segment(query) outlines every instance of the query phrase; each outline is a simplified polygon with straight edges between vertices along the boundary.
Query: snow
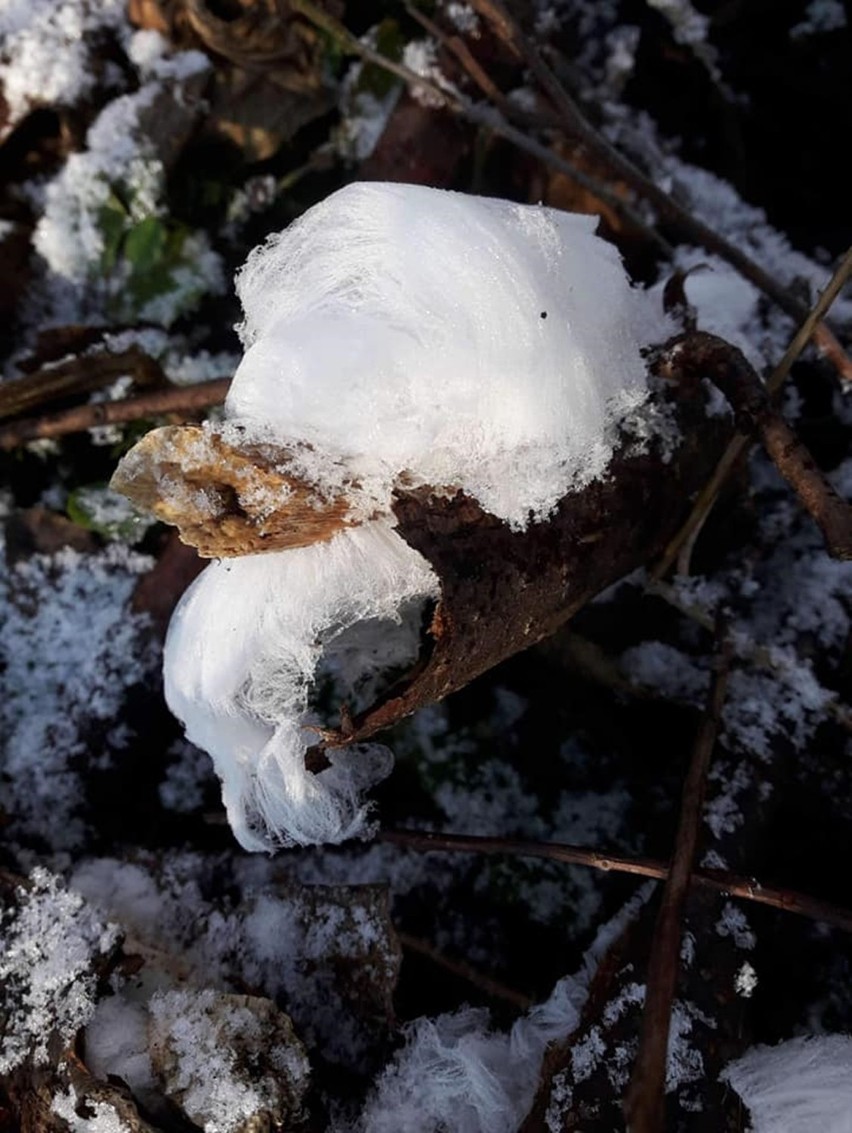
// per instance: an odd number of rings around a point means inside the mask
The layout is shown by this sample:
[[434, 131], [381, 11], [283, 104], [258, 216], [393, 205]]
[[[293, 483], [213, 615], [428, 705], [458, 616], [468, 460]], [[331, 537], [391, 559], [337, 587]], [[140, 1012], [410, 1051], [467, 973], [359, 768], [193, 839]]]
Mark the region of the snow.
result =
[[64, 889], [58, 878], [39, 866], [30, 875], [28, 889], [18, 889], [18, 907], [0, 915], [0, 985], [3, 989], [4, 1024], [0, 1042], [0, 1073], [6, 1073], [30, 1058], [35, 1065], [48, 1061], [48, 1042], [55, 1033], [66, 1044], [89, 1019], [95, 1007], [93, 964], [113, 949], [118, 937], [117, 930], [100, 922], [79, 894]]
[[227, 400], [227, 416], [281, 441], [307, 441], [331, 460], [343, 459], [364, 484], [364, 493], [383, 504], [401, 472], [422, 484], [459, 486], [517, 529], [546, 516], [565, 493], [603, 474], [612, 454], [617, 422], [646, 398], [646, 376], [640, 346], [665, 337], [668, 329], [655, 300], [631, 287], [615, 249], [594, 235], [595, 218], [410, 185], [356, 183], [338, 191], [252, 253], [236, 280], [246, 317], [240, 330], [247, 349]]
[[127, 610], [136, 578], [151, 566], [151, 560], [115, 544], [99, 554], [83, 555], [67, 548], [52, 556], [36, 555], [0, 573], [0, 616], [3, 626], [0, 660], [3, 664], [4, 695], [0, 703], [0, 728], [5, 744], [0, 764], [4, 777], [4, 805], [12, 821], [9, 834], [30, 841], [35, 838], [58, 850], [76, 847], [86, 838], [85, 799], [77, 764], [86, 751], [93, 763], [108, 757], [111, 746], [98, 732], [118, 718], [127, 689], [151, 676], [158, 655], [148, 639], [146, 619]]
[[292, 1091], [298, 1100], [307, 1086], [309, 1067], [303, 1048], [294, 1035], [286, 1017], [267, 1003], [247, 997], [225, 996], [210, 989], [200, 990], [178, 990], [155, 994], [150, 1003], [152, 1049], [162, 1063], [169, 1096], [176, 1097], [187, 1116], [207, 1133], [239, 1133], [265, 1121], [280, 1128], [283, 1118], [294, 1116], [289, 1096]]
[[722, 1076], [741, 1097], [750, 1111], [753, 1133], [811, 1133], [815, 1130], [825, 1133], [849, 1133], [852, 1128], [852, 1037], [844, 1035], [826, 1035], [813, 1037], [796, 1038], [775, 1047], [755, 1047], [725, 1069]]
[[70, 1083], [65, 1091], [54, 1095], [51, 1110], [66, 1122], [71, 1133], [132, 1133], [130, 1127], [122, 1120], [113, 1107], [106, 1102], [92, 1098], [79, 1099]]
[[95, 61], [98, 45], [104, 35], [126, 27], [125, 0], [6, 0], [0, 8], [0, 90], [8, 106], [8, 120], [0, 134], [17, 124], [32, 107], [43, 104], [74, 105], [92, 91], [99, 79]]

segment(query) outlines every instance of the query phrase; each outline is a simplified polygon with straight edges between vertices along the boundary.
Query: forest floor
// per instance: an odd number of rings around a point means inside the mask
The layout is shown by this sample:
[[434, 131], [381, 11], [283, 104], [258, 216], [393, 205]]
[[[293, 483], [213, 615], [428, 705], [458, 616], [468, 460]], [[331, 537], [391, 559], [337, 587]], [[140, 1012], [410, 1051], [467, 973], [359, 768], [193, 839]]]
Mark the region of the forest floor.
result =
[[[654, 560], [588, 604], [563, 630], [382, 735], [397, 764], [375, 793], [380, 828], [375, 840], [250, 855], [235, 844], [208, 756], [187, 742], [162, 698], [162, 642], [173, 607], [203, 564], [169, 529], [142, 516], [106, 486], [120, 456], [153, 425], [215, 417], [241, 353], [233, 275], [253, 247], [351, 180], [407, 181], [597, 215], [635, 282], [658, 295], [680, 270], [700, 328], [725, 337], [768, 377], [852, 241], [842, 136], [852, 111], [849, 28], [842, 3], [528, 0], [511, 8], [591, 129], [675, 205], [653, 199], [575, 130], [489, 2], [407, 5], [394, 1], [246, 4], [228, 0], [35, 0], [0, 7], [0, 500], [4, 562], [0, 576], [0, 1131], [234, 1133], [276, 1129], [394, 1131], [618, 1130], [637, 1052], [661, 886], [682, 819], [681, 792], [702, 724], [714, 732], [694, 883], [679, 927], [678, 980], [669, 1018], [665, 1130], [848, 1130], [852, 1105], [852, 703], [852, 565], [829, 557], [817, 528], [760, 448], [730, 476], [694, 542], [662, 571]], [[852, 496], [852, 295], [846, 290], [827, 317], [835, 338], [797, 357], [779, 399], [784, 414], [841, 497]], [[764, 270], [747, 279], [731, 248]]]

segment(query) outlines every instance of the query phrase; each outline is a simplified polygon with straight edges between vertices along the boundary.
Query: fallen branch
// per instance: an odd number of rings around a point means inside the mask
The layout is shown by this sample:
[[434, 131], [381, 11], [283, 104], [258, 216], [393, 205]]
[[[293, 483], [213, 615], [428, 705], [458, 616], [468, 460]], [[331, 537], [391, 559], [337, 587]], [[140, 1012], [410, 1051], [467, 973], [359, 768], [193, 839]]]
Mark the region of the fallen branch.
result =
[[35, 440], [48, 439], [83, 431], [100, 425], [121, 424], [171, 413], [190, 414], [223, 402], [232, 379], [224, 378], [190, 385], [157, 390], [131, 398], [109, 402], [91, 403], [65, 411], [37, 418], [25, 418], [8, 424], [0, 429], [0, 450], [10, 450]]
[[657, 919], [646, 978], [646, 990], [639, 1047], [624, 1102], [624, 1111], [631, 1133], [656, 1133], [663, 1128], [663, 1111], [671, 1014], [677, 982], [683, 929], [683, 913], [690, 885], [697, 848], [707, 776], [719, 726], [724, 700], [731, 655], [731, 644], [727, 641], [721, 649], [707, 707], [700, 726], [683, 791], [679, 828]]

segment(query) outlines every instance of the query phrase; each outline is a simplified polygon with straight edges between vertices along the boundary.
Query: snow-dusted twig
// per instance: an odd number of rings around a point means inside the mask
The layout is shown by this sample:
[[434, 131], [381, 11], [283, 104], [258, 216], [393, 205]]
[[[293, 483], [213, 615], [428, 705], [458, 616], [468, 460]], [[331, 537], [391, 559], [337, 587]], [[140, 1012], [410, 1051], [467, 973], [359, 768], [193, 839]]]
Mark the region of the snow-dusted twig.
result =
[[37, 418], [23, 418], [0, 428], [0, 450], [10, 450], [34, 440], [53, 438], [78, 432], [100, 425], [119, 424], [170, 413], [190, 414], [223, 402], [230, 385], [230, 379], [226, 378], [154, 391], [131, 398], [108, 402], [92, 403]]
[[683, 927], [683, 912], [690, 887], [698, 842], [707, 776], [719, 726], [725, 695], [732, 648], [729, 640], [724, 639], [718, 655], [715, 675], [697, 737], [683, 791], [680, 819], [673, 855], [659, 910], [647, 971], [645, 1001], [639, 1047], [623, 1107], [631, 1133], [656, 1133], [663, 1128], [663, 1108], [671, 1014], [677, 983]]

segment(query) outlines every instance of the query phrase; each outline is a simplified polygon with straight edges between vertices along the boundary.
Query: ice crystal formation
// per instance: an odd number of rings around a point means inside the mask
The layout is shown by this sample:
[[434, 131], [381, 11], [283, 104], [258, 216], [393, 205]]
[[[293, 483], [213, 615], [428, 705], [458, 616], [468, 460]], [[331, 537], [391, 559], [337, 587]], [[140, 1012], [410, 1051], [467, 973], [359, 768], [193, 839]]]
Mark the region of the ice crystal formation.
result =
[[241, 333], [247, 349], [228, 396], [223, 437], [273, 442], [293, 452], [296, 471], [326, 497], [357, 484], [353, 513], [362, 524], [314, 546], [240, 558], [211, 566], [185, 597], [173, 620], [165, 655], [166, 697], [192, 740], [212, 754], [223, 783], [224, 799], [235, 834], [246, 848], [342, 841], [370, 830], [361, 792], [390, 768], [382, 749], [331, 754], [331, 766], [316, 774], [305, 767], [306, 752], [316, 740], [311, 702], [322, 666], [338, 699], [356, 707], [381, 671], [415, 661], [423, 602], [438, 596], [438, 582], [425, 560], [398, 536], [389, 517], [392, 490], [401, 482], [462, 491], [516, 529], [546, 518], [561, 496], [602, 474], [612, 456], [616, 424], [647, 395], [640, 347], [662, 329], [649, 297], [631, 287], [615, 249], [595, 236], [593, 218], [415, 186], [356, 183], [334, 194], [251, 254], [236, 280], [245, 315]]

